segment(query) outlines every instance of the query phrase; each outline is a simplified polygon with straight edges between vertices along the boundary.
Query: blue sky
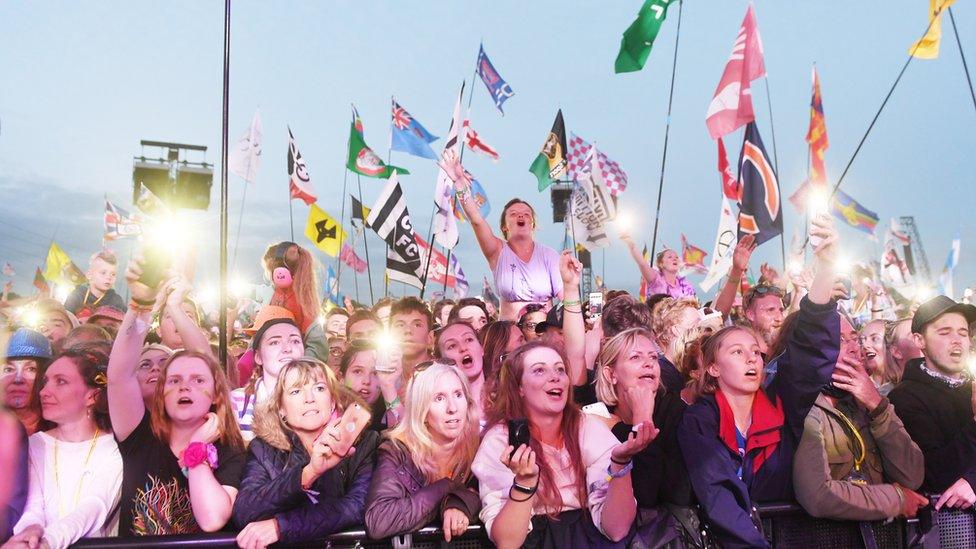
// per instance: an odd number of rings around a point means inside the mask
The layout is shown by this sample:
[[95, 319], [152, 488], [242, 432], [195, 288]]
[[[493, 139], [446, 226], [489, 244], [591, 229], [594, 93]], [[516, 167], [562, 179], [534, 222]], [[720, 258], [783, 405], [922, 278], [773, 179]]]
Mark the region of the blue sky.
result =
[[[562, 244], [561, 227], [552, 224], [548, 193], [539, 194], [528, 168], [547, 134], [557, 108], [563, 108], [567, 129], [595, 142], [628, 172], [630, 183], [623, 202], [640, 219], [638, 240], [650, 240], [660, 170], [668, 90], [678, 11], [673, 6], [644, 71], [614, 76], [612, 67], [622, 32], [633, 19], [642, 2], [234, 2], [232, 19], [231, 142], [245, 130], [256, 107], [260, 106], [265, 134], [263, 166], [248, 195], [236, 271], [250, 282], [260, 282], [259, 256], [265, 244], [289, 238], [286, 165], [287, 125], [291, 125], [324, 209], [339, 216], [351, 101], [364, 118], [367, 142], [385, 158], [389, 141], [389, 107], [391, 94], [437, 136], [446, 134], [460, 80], [471, 82], [479, 41], [515, 92], [500, 117], [480, 80], [475, 83], [471, 123], [502, 155], [498, 164], [478, 155], [465, 155], [466, 164], [485, 186], [495, 210], [515, 195], [528, 199], [542, 216], [538, 239], [554, 247]], [[177, 2], [3, 2], [0, 7], [0, 70], [6, 85], [0, 99], [0, 259], [17, 269], [16, 289], [25, 293], [52, 237], [80, 264], [100, 245], [103, 196], [128, 207], [131, 196], [131, 157], [139, 152], [140, 138], [208, 145], [207, 161], [219, 164], [223, 2], [209, 0]], [[884, 2], [756, 2], [772, 101], [781, 188], [787, 197], [805, 176], [811, 63], [819, 67], [831, 146], [827, 153], [828, 175], [838, 177], [905, 59], [908, 47], [926, 29], [927, 0]], [[843, 189], [887, 221], [893, 216], [915, 215], [933, 271], [939, 271], [956, 232], [963, 238], [956, 288], [976, 277], [976, 255], [970, 252], [974, 226], [967, 208], [976, 198], [972, 160], [976, 116], [947, 18], [941, 57], [932, 61], [914, 60], [844, 182]], [[747, 5], [746, 1], [687, 2], [683, 12], [659, 242], [677, 248], [682, 232], [693, 243], [711, 253], [720, 199], [714, 144], [705, 129], [704, 116]], [[415, 226], [427, 229], [437, 168], [430, 161], [393, 152], [393, 162], [412, 171], [402, 179]], [[196, 218], [200, 284], [216, 278], [217, 215], [215, 207]], [[620, 243], [606, 251], [607, 285], [635, 290], [640, 276]], [[458, 257], [475, 287], [488, 270], [468, 226], [462, 226]], [[968, 58], [976, 64], [976, 12], [963, 2], [954, 10]], [[875, 259], [878, 246], [854, 230], [842, 229], [845, 252], [853, 258]], [[753, 86], [759, 126], [770, 153], [773, 144], [764, 83]], [[243, 182], [231, 175], [230, 225], [232, 241], [239, 217]], [[373, 234], [371, 243], [376, 291], [381, 291], [382, 245]], [[365, 202], [370, 205], [381, 189], [382, 181], [362, 178]], [[774, 241], [757, 251], [757, 260], [779, 261], [779, 245]], [[296, 238], [300, 243], [307, 207], [295, 202]], [[787, 238], [798, 217], [787, 204]], [[734, 157], [740, 138], [738, 132], [726, 144]], [[354, 294], [353, 280], [343, 275], [343, 292]], [[130, 244], [114, 246], [125, 259]]]

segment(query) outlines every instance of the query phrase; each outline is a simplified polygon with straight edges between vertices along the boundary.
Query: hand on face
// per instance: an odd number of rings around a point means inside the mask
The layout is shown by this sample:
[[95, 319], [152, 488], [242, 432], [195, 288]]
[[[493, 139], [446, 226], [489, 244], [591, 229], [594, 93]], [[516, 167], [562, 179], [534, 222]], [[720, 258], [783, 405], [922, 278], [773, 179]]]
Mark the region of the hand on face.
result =
[[201, 442], [207, 444], [215, 442], [220, 437], [219, 422], [217, 414], [211, 412], [206, 415], [204, 423], [194, 431], [190, 438], [190, 442]]
[[859, 404], [869, 411], [873, 410], [881, 401], [881, 395], [865, 369], [862, 361], [854, 357], [845, 355], [840, 357], [836, 365], [832, 378], [835, 386], [851, 394]]

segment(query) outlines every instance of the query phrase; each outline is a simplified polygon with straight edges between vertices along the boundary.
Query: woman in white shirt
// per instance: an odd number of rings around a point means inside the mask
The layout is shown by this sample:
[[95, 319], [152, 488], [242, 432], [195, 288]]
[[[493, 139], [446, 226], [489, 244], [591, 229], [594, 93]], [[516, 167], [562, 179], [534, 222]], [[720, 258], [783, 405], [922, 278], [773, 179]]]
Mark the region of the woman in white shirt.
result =
[[122, 477], [122, 460], [111, 430], [106, 393], [106, 366], [109, 358], [98, 351], [73, 349], [60, 353], [46, 370], [42, 379], [35, 387], [33, 402], [40, 405], [42, 420], [41, 429], [29, 438], [30, 485], [27, 504], [24, 513], [14, 528], [15, 536], [3, 547], [66, 547], [81, 538], [113, 536], [117, 534], [117, 508]]
[[[650, 424], [641, 425], [625, 443], [619, 443], [606, 425], [598, 419], [584, 415], [572, 400], [566, 360], [561, 351], [546, 342], [530, 342], [514, 351], [502, 366], [497, 396], [489, 411], [489, 425], [472, 466], [478, 479], [482, 505], [481, 517], [492, 541], [501, 549], [529, 545], [536, 547], [597, 547], [621, 544], [630, 533], [637, 512], [630, 474], [633, 456], [647, 446], [652, 437]], [[509, 421], [527, 419], [529, 442], [514, 448], [509, 443]]]

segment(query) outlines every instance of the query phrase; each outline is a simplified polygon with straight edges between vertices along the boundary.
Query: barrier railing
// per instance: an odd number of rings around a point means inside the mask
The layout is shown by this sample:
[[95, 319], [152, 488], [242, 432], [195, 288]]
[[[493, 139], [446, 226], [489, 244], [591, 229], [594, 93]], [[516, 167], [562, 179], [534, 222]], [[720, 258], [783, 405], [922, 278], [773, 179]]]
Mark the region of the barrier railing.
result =
[[[914, 519], [870, 523], [879, 549], [921, 548], [926, 549], [976, 549], [976, 514], [970, 511], [944, 509], [940, 512]], [[774, 548], [807, 547], [858, 548], [864, 547], [858, 523], [820, 519], [809, 516], [797, 504], [766, 504], [759, 508], [766, 536]], [[429, 549], [448, 547], [443, 541], [443, 531], [437, 527], [427, 527], [415, 533], [382, 540], [370, 540], [362, 530], [344, 532], [322, 539], [286, 545], [293, 548], [360, 548]], [[74, 547], [93, 549], [142, 549], [156, 547], [167, 549], [236, 547], [234, 533], [216, 533], [193, 535], [151, 536], [132, 538], [87, 538], [76, 543]], [[482, 525], [471, 525], [463, 536], [454, 539], [449, 546], [456, 549], [476, 549], [493, 547]]]

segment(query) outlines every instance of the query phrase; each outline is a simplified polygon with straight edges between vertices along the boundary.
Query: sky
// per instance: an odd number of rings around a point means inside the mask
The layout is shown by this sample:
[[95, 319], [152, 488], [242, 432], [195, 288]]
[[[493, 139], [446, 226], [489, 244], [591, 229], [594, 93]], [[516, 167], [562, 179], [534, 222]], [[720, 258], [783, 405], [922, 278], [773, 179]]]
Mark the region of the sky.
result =
[[[460, 83], [473, 87], [471, 126], [502, 155], [499, 162], [468, 153], [463, 161], [485, 187], [493, 207], [490, 219], [495, 229], [501, 206], [516, 195], [529, 201], [541, 216], [537, 240], [557, 248], [563, 244], [563, 225], [552, 223], [549, 193], [539, 193], [529, 168], [561, 107], [568, 130], [594, 142], [626, 171], [630, 183], [621, 203], [638, 221], [634, 240], [651, 242], [679, 11], [673, 4], [643, 71], [615, 76], [612, 66], [623, 34], [642, 2], [473, 1], [469, 2], [266, 2], [235, 0], [231, 20], [230, 141], [233, 145], [259, 107], [264, 127], [263, 158], [256, 183], [247, 190], [233, 276], [261, 284], [260, 256], [267, 244], [291, 238], [286, 164], [287, 126], [292, 129], [323, 208], [338, 218], [345, 193], [362, 191], [367, 206], [376, 199], [385, 181], [347, 174], [344, 168], [352, 102], [364, 119], [366, 140], [384, 159], [388, 155], [391, 95], [433, 134], [446, 135]], [[0, 4], [0, 73], [5, 84], [0, 100], [0, 258], [15, 267], [15, 291], [28, 294], [35, 266], [42, 264], [52, 238], [82, 266], [100, 246], [105, 197], [131, 210], [131, 166], [142, 139], [207, 145], [205, 160], [220, 166], [223, 1], [170, 1], [35, 2], [12, 0]], [[837, 180], [905, 60], [908, 48], [927, 29], [927, 0], [893, 0], [885, 2], [755, 2], [769, 80], [753, 85], [757, 121], [769, 154], [776, 154], [782, 195], [789, 197], [806, 175], [811, 65], [819, 71], [830, 146], [825, 158], [831, 183]], [[946, 17], [940, 58], [912, 62], [848, 173], [841, 188], [882, 218], [914, 215], [933, 273], [939, 273], [955, 234], [963, 241], [954, 284], [960, 289], [976, 279], [971, 208], [976, 196], [971, 158], [976, 146], [976, 116], [951, 25]], [[705, 129], [705, 112], [726, 63], [748, 2], [691, 0], [683, 4], [657, 248], [680, 247], [680, 234], [711, 254], [721, 198], [715, 145]], [[431, 161], [394, 151], [391, 161], [412, 171], [401, 178], [415, 228], [428, 228], [437, 169]], [[217, 278], [219, 174], [216, 170], [211, 209], [189, 215], [197, 241], [198, 287]], [[603, 274], [608, 287], [636, 290], [640, 274], [619, 240], [594, 256], [594, 273]], [[480, 42], [515, 94], [499, 114], [480, 79], [471, 83]], [[463, 224], [457, 254], [474, 290], [489, 271], [469, 226]], [[841, 228], [843, 253], [856, 261], [875, 260], [881, 244], [852, 229]], [[966, 57], [976, 64], [976, 10], [962, 2], [954, 10]], [[243, 180], [229, 176], [230, 257], [242, 213]], [[383, 246], [375, 234], [369, 236], [375, 295], [382, 294]], [[781, 263], [778, 239], [757, 249], [753, 262]], [[311, 246], [302, 234], [308, 206], [293, 202], [295, 241]], [[341, 291], [356, 298], [357, 281], [344, 269]], [[787, 245], [799, 218], [786, 203]], [[732, 163], [742, 138], [739, 131], [726, 139]], [[121, 240], [111, 245], [125, 262], [133, 244]], [[369, 301], [366, 275], [358, 278], [359, 299]], [[314, 252], [327, 266], [336, 260]]]

